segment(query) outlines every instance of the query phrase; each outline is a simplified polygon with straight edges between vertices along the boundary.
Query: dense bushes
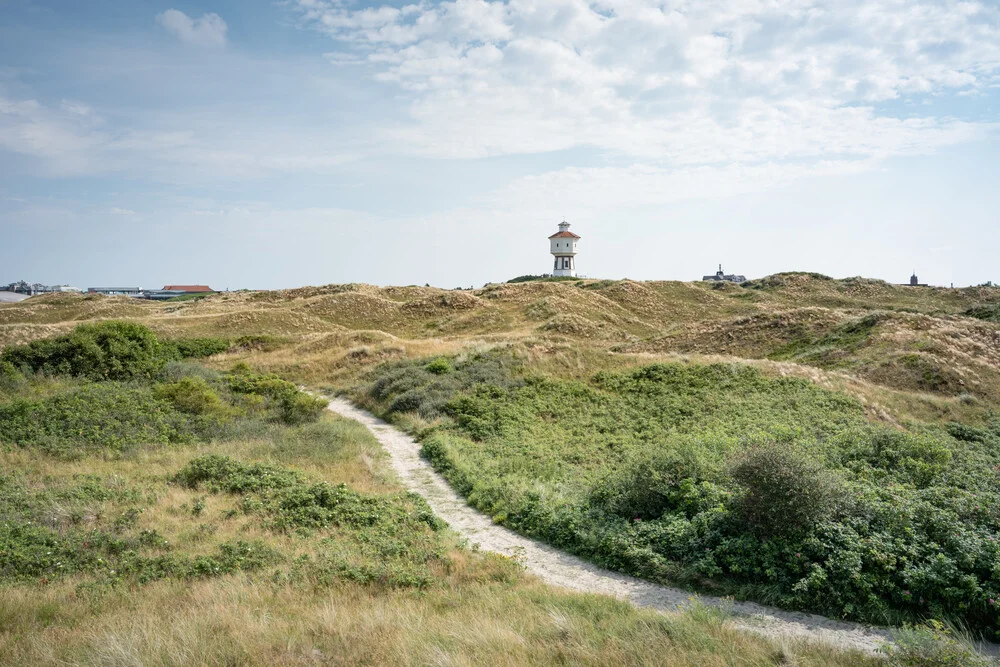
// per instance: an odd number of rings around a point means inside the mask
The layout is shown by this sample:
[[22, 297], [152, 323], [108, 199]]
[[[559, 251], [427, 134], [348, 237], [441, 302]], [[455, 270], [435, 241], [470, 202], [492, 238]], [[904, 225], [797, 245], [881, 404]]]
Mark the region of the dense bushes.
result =
[[116, 382], [87, 384], [56, 395], [38, 399], [18, 399], [6, 404], [0, 403], [0, 441], [24, 447], [36, 447], [51, 453], [65, 456], [78, 455], [87, 451], [119, 451], [136, 444], [163, 444], [191, 440], [193, 435], [184, 418], [155, 397], [148, 387], [129, 387]]
[[166, 360], [160, 343], [155, 334], [143, 325], [118, 321], [108, 321], [79, 326], [70, 334], [34, 341], [24, 346], [7, 348], [0, 356], [0, 362], [6, 362], [17, 368], [54, 375], [70, 375], [96, 380], [115, 380], [120, 381], [154, 377], [162, 370]]
[[168, 402], [178, 411], [190, 414], [201, 415], [210, 414], [221, 415], [226, 412], [226, 406], [214, 388], [204, 378], [187, 376], [172, 382], [160, 383], [153, 388], [153, 397]]
[[223, 338], [204, 337], [202, 338], [166, 339], [161, 341], [162, 349], [162, 354], [165, 358], [178, 360], [183, 359], [207, 357], [229, 351], [232, 345], [231, 341]]
[[147, 326], [125, 321], [106, 321], [98, 323], [81, 325], [68, 334], [34, 341], [26, 345], [7, 348], [0, 355], [0, 363], [5, 374], [15, 370], [52, 375], [65, 375], [85, 378], [96, 381], [105, 380], [123, 381], [156, 379], [169, 361], [206, 357], [235, 349], [250, 349], [270, 343], [270, 337], [241, 337], [235, 341], [212, 337], [173, 339], [160, 339]]
[[[166, 361], [158, 344], [147, 330], [117, 323], [78, 328], [69, 336], [6, 351], [0, 366], [0, 442], [22, 447], [35, 447], [67, 458], [95, 452], [118, 454], [139, 445], [157, 445], [229, 438], [252, 429], [254, 423], [268, 422], [295, 425], [317, 421], [327, 404], [273, 375], [258, 375], [244, 365], [225, 375], [190, 362]], [[194, 347], [203, 351], [216, 348], [200, 342]], [[128, 381], [108, 380], [108, 376], [132, 378]], [[43, 374], [25, 376], [18, 368]]]
[[424, 434], [424, 455], [475, 505], [501, 523], [614, 568], [650, 578], [682, 582], [801, 609], [881, 623], [937, 617], [951, 619], [996, 636], [1000, 624], [1000, 425], [893, 428], [870, 424], [857, 401], [797, 379], [771, 379], [746, 366], [661, 364], [622, 373], [602, 373], [585, 382], [519, 376], [519, 366], [491, 359], [491, 368], [508, 375], [477, 386], [457, 381], [462, 362], [454, 362], [454, 372], [434, 375], [420, 361], [383, 367], [375, 375], [369, 396], [389, 412], [411, 410], [450, 418]]
[[432, 419], [442, 415], [446, 404], [458, 392], [477, 386], [487, 386], [503, 388], [520, 383], [512, 371], [520, 366], [520, 361], [503, 351], [471, 355], [453, 362], [440, 358], [425, 362], [401, 361], [381, 366], [373, 377], [369, 393], [375, 401], [382, 401], [391, 396], [390, 412], [416, 412], [426, 419]]
[[274, 337], [262, 335], [240, 337], [233, 339], [213, 337], [161, 339], [145, 325], [124, 321], [105, 321], [92, 324], [81, 325], [68, 334], [34, 341], [26, 345], [9, 347], [0, 354], [0, 379], [16, 371], [80, 377], [96, 381], [106, 380], [123, 381], [157, 379], [169, 362], [206, 357], [234, 350], [272, 349], [279, 343]]

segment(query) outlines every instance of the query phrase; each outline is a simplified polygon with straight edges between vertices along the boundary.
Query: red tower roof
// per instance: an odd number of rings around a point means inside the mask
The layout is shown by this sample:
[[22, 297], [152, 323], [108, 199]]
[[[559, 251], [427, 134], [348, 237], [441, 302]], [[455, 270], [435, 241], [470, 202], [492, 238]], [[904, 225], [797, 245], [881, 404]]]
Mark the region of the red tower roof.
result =
[[550, 239], [561, 238], [574, 238], [578, 239], [581, 238], [580, 236], [568, 231], [561, 231], [549, 237]]

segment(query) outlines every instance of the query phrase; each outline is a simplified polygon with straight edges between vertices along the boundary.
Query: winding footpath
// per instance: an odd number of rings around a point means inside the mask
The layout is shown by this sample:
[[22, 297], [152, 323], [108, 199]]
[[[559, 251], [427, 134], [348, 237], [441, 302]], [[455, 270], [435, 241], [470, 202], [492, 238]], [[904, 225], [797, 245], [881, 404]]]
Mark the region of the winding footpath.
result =
[[698, 600], [706, 604], [731, 606], [737, 627], [775, 639], [798, 639], [822, 642], [844, 648], [873, 652], [891, 638], [891, 630], [832, 620], [821, 616], [782, 610], [748, 602], [734, 602], [657, 584], [609, 571], [494, 524], [490, 518], [471, 508], [419, 454], [420, 444], [412, 438], [375, 416], [354, 406], [347, 399], [335, 398], [328, 406], [332, 412], [361, 423], [369, 429], [390, 455], [392, 467], [406, 488], [423, 496], [436, 514], [472, 544], [478, 544], [480, 548], [517, 558], [533, 574], [548, 583], [581, 592], [604, 594], [627, 600], [636, 606], [652, 608], [663, 612], [674, 611]]

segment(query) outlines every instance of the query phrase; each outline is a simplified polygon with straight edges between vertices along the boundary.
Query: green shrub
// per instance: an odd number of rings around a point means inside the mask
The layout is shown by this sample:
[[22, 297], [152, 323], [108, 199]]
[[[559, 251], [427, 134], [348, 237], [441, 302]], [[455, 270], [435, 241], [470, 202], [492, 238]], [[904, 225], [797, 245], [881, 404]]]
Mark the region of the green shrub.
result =
[[[772, 379], [745, 365], [658, 364], [621, 373], [603, 372], [586, 381], [521, 376], [515, 360], [503, 364], [503, 353], [493, 352], [480, 359], [452, 359], [454, 372], [435, 376], [424, 367], [433, 360], [388, 364], [373, 371], [367, 396], [388, 415], [403, 409], [446, 418], [422, 434], [422, 453], [472, 504], [504, 525], [617, 570], [662, 581], [699, 585], [788, 607], [880, 623], [936, 617], [954, 619], [993, 636], [1000, 636], [1000, 512], [1000, 426], [896, 427], [870, 424], [858, 401], [798, 379]], [[860, 332], [874, 321], [856, 323]]]
[[[46, 580], [79, 573], [92, 574], [105, 583], [145, 583], [159, 579], [218, 576], [239, 571], [255, 571], [280, 560], [279, 554], [261, 542], [221, 543], [214, 554], [194, 556], [175, 553], [172, 546], [155, 530], [137, 530], [136, 523], [143, 511], [144, 494], [130, 487], [115, 488], [114, 480], [92, 476], [82, 477], [69, 486], [43, 487], [27, 484], [25, 479], [0, 473], [0, 554], [0, 581]], [[53, 527], [52, 510], [54, 506], [69, 512], [69, 523]], [[80, 518], [84, 513], [91, 515], [85, 525]], [[101, 503], [99, 511], [93, 512], [95, 502]], [[158, 553], [145, 555], [151, 550]]]
[[162, 376], [162, 380], [168, 382], [174, 382], [188, 377], [197, 378], [214, 385], [217, 384], [222, 375], [220, 372], [196, 362], [175, 360], [168, 362], [165, 366]]
[[261, 397], [265, 402], [265, 409], [271, 413], [274, 420], [290, 425], [302, 424], [314, 421], [322, 415], [327, 406], [327, 401], [300, 391], [293, 383], [283, 380], [274, 374], [258, 374], [244, 367], [238, 367], [226, 377], [228, 387], [233, 393]]
[[221, 415], [226, 411], [226, 406], [214, 389], [204, 379], [196, 377], [185, 377], [176, 381], [157, 384], [153, 389], [153, 396], [158, 399], [170, 403], [177, 410], [181, 412], [198, 415], [204, 415], [208, 414]]
[[439, 358], [432, 361], [425, 366], [425, 369], [429, 372], [435, 375], [441, 375], [449, 373], [453, 370], [448, 360], [443, 358]]
[[121, 321], [107, 321], [94, 324], [81, 325], [69, 334], [31, 342], [27, 345], [8, 348], [0, 356], [0, 361], [34, 372], [77, 376], [97, 380], [110, 380], [121, 381], [153, 378], [161, 372], [166, 360], [156, 335], [148, 328], [139, 324]]
[[715, 477], [717, 472], [705, 457], [705, 452], [689, 441], [675, 446], [659, 446], [633, 455], [624, 466], [603, 479], [592, 489], [590, 502], [626, 519], [657, 519], [667, 512], [679, 512], [689, 517], [723, 503], [729, 494], [707, 478]]
[[769, 537], [805, 533], [832, 514], [842, 492], [834, 477], [799, 453], [794, 453], [776, 445], [749, 448], [732, 466], [731, 475], [740, 488], [733, 506], [736, 514], [751, 532], [760, 537]]
[[415, 412], [428, 420], [445, 415], [447, 404], [457, 393], [477, 386], [503, 388], [516, 386], [524, 382], [517, 374], [522, 363], [507, 351], [493, 351], [473, 355], [463, 359], [451, 360], [440, 358], [431, 361], [413, 360], [390, 363], [376, 368], [369, 377], [372, 382], [367, 392], [370, 397], [387, 408], [388, 413]]

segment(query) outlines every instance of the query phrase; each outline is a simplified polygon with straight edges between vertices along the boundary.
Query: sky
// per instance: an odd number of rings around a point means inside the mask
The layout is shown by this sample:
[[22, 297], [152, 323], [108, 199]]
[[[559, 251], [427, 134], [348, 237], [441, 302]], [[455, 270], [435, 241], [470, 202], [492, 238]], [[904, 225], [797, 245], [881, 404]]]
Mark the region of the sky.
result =
[[564, 218], [581, 237], [576, 268], [589, 278], [693, 280], [722, 267], [753, 278], [791, 269], [905, 282], [915, 270], [923, 283], [963, 286], [1000, 278], [1000, 2], [936, 0], [458, 0], [443, 2], [320, 0], [0, 0], [0, 280], [88, 286], [204, 283], [216, 289], [262, 289], [355, 282], [465, 287], [552, 271], [547, 238]]

